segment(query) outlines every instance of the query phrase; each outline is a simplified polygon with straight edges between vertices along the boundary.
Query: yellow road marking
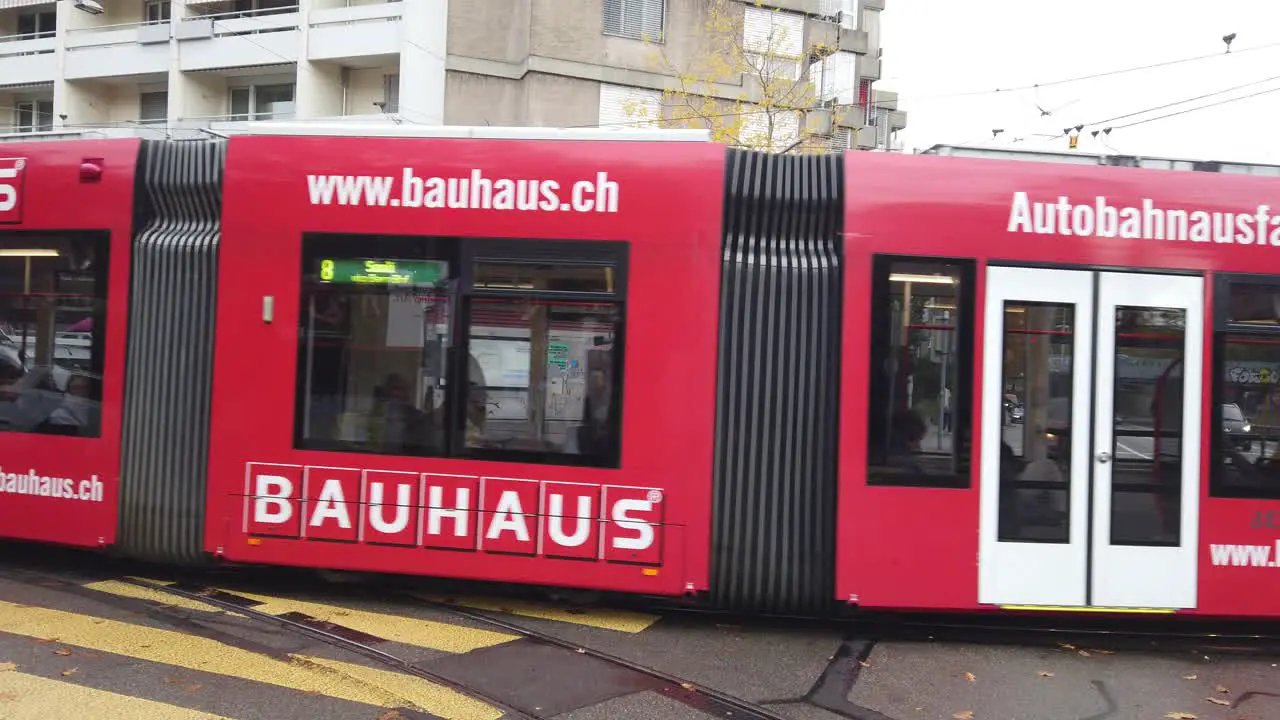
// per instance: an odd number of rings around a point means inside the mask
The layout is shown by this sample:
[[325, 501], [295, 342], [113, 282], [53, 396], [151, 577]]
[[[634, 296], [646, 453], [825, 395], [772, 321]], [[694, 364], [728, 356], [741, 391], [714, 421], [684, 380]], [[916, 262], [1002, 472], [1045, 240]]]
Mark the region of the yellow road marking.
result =
[[[254, 607], [256, 611], [279, 616], [293, 611], [376, 637], [419, 647], [453, 653], [464, 653], [483, 648], [495, 646], [518, 639], [516, 635], [391, 614], [359, 610], [343, 606], [240, 592], [219, 587], [218, 589], [261, 604]], [[183, 602], [194, 605], [204, 604], [120, 582], [130, 593], [138, 590], [155, 595], [147, 597], [162, 603], [177, 604]], [[143, 582], [156, 585], [169, 585], [174, 583], [143, 578], [133, 578]]]
[[419, 595], [422, 599], [445, 604], [454, 604], [465, 607], [539, 619], [575, 624], [629, 633], [639, 633], [651, 626], [661, 618], [656, 615], [627, 611], [586, 609], [580, 612], [570, 612], [566, 609], [547, 604], [478, 597], [448, 597], [433, 595]]
[[364, 611], [346, 607], [225, 590], [241, 597], [263, 603], [253, 609], [267, 614], [278, 615], [296, 612], [380, 638], [406, 644], [453, 653], [464, 653], [509, 642], [518, 639], [516, 635], [391, 614]]
[[1135, 608], [1091, 606], [1050, 606], [1028, 605], [1001, 605], [1000, 608], [1004, 610], [1023, 611], [1055, 612], [1106, 613], [1151, 614], [1174, 614], [1177, 610], [1169, 608]]
[[[201, 612], [221, 613], [225, 611], [218, 607], [156, 590], [117, 580], [108, 580], [84, 584], [85, 588], [122, 597], [146, 600], [169, 606]], [[237, 613], [226, 613], [238, 617], [246, 617]]]
[[2, 672], [0, 676], [0, 718], [7, 720], [44, 720], [62, 714], [58, 709], [71, 710], [73, 716], [99, 720], [231, 720], [224, 717], [167, 704], [18, 672]]
[[409, 705], [451, 720], [495, 720], [503, 714], [499, 710], [455, 691], [411, 676], [347, 663], [293, 654], [291, 663], [198, 636], [73, 613], [0, 601], [0, 631], [35, 638], [53, 638], [62, 643], [202, 672], [207, 672], [370, 705], [391, 708]]

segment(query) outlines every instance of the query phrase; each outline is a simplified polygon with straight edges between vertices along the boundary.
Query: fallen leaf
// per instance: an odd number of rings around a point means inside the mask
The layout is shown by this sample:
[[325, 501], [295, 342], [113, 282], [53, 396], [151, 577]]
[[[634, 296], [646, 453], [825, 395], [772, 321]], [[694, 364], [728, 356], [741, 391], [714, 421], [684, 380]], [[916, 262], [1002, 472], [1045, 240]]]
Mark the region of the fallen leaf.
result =
[[585, 650], [586, 649], [578, 648], [574, 651], [580, 654], [585, 654]]
[[1073, 650], [1077, 649], [1076, 646], [1070, 644], [1064, 643], [1060, 643], [1060, 647], [1067, 650]]
[[976, 677], [970, 672], [965, 672], [964, 674], [966, 679], [970, 682], [976, 682]]
[[1104, 655], [1112, 655], [1116, 654], [1115, 651], [1106, 650], [1098, 649], [1093, 649], [1092, 652], [1097, 654]]
[[169, 677], [164, 679], [166, 684], [174, 685], [181, 684], [186, 681], [179, 678]]
[[1163, 717], [1173, 720], [1198, 720], [1198, 716], [1191, 713], [1179, 712], [1170, 712]]
[[1078, 652], [1080, 656], [1086, 657], [1090, 657], [1091, 656], [1089, 652], [1085, 650], [1079, 650]]
[[0, 662], [0, 672], [12, 671], [16, 669], [17, 665], [11, 662]]
[[54, 654], [61, 656], [70, 656], [72, 653], [72, 651], [67, 649], [59, 649], [54, 651]]
[[17, 693], [11, 692], [2, 692], [0, 695], [0, 701], [15, 701], [18, 697]]
[[681, 683], [681, 687], [687, 690], [692, 691], [696, 690], [696, 686], [694, 684], [686, 682]]
[[39, 644], [49, 644], [57, 642], [57, 638], [40, 638], [35, 641]]
[[973, 711], [969, 710], [964, 711], [953, 714], [952, 718], [955, 720], [973, 720], [974, 716]]
[[61, 672], [61, 676], [69, 676], [75, 674], [78, 670], [78, 668], [72, 668]]
[[377, 717], [377, 720], [397, 720], [405, 717], [397, 710], [392, 710], [382, 714]]
[[1195, 674], [1190, 674], [1192, 675], [1187, 675], [1183, 676], [1184, 681], [1185, 680], [1196, 680], [1199, 676]]
[[1041, 671], [1039, 674], [1040, 677], [1053, 677], [1054, 673], [1046, 671]]
[[859, 663], [862, 667], [867, 668], [871, 668], [873, 664], [868, 661], [864, 660], [860, 660]]
[[1226, 706], [1231, 706], [1231, 701], [1223, 699], [1214, 697], [1207, 697], [1206, 700], [1212, 703], [1219, 705]]
[[202, 687], [202, 685], [198, 683], [192, 683], [184, 687], [184, 690], [188, 692], [194, 692], [199, 691]]
[[1230, 694], [1230, 691], [1225, 687], [1221, 685], [1217, 685], [1215, 689], [1217, 693]]

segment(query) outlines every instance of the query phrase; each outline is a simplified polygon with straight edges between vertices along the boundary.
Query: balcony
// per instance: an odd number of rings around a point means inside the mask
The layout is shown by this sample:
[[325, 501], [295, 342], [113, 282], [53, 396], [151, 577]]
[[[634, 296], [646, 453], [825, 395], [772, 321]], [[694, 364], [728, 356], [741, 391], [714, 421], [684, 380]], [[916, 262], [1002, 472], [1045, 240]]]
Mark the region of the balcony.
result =
[[57, 65], [55, 53], [56, 38], [51, 35], [47, 37], [15, 36], [0, 37], [0, 87], [54, 82], [57, 75]]
[[298, 61], [300, 41], [300, 14], [295, 6], [288, 12], [281, 12], [277, 9], [255, 12], [234, 12], [206, 15], [185, 19], [175, 23], [175, 35], [179, 41], [180, 67], [182, 71], [193, 71], [294, 63]]
[[66, 79], [73, 80], [167, 73], [169, 66], [169, 44], [171, 23], [139, 23], [102, 26], [69, 30], [66, 35], [66, 53], [63, 72]]
[[359, 58], [394, 56], [399, 53], [403, 3], [395, 2], [375, 5], [366, 5], [316, 10], [310, 13], [310, 32], [308, 40], [308, 56], [310, 60], [343, 61]]

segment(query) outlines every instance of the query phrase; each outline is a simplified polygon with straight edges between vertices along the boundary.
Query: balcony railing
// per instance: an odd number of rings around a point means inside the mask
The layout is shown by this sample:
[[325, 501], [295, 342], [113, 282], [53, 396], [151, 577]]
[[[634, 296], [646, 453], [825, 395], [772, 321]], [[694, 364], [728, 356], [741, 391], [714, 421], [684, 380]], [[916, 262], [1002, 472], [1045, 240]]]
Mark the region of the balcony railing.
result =
[[279, 8], [274, 8], [252, 11], [238, 11], [208, 14], [195, 16], [181, 20], [178, 35], [179, 39], [189, 39], [223, 37], [272, 33], [299, 29], [299, 7], [296, 5]]
[[68, 50], [90, 47], [103, 47], [141, 43], [167, 43], [170, 35], [169, 22], [159, 23], [139, 22], [133, 23], [117, 24], [73, 29], [66, 32], [66, 46]]
[[57, 70], [55, 50], [56, 38], [52, 36], [35, 36], [28, 34], [0, 37], [0, 86], [51, 82], [56, 78]]
[[211, 70], [225, 68], [298, 62], [299, 44], [298, 40], [300, 16], [296, 6], [253, 12], [218, 13], [185, 19], [175, 24], [175, 35], [182, 46], [180, 57], [181, 69], [185, 71]]
[[20, 55], [35, 55], [55, 52], [56, 37], [53, 33], [29, 33], [0, 36], [0, 57], [6, 57]]
[[394, 2], [374, 5], [365, 5], [317, 10], [310, 13], [310, 37], [308, 45], [309, 58], [315, 60], [332, 60], [349, 57], [359, 57], [395, 53], [400, 45], [399, 24], [403, 14], [403, 3]]

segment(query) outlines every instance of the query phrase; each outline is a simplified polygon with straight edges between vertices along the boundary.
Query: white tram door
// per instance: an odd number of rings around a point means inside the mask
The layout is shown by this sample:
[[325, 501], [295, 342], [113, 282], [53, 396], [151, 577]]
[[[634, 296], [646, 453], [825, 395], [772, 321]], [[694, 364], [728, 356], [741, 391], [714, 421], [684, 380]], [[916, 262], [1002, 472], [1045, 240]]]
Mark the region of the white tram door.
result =
[[[1007, 606], [1192, 609], [1196, 602], [1203, 328], [1203, 279], [1199, 277], [1002, 267], [987, 269], [982, 397], [979, 603]], [[1015, 395], [1023, 412], [1009, 412], [1006, 394]]]

